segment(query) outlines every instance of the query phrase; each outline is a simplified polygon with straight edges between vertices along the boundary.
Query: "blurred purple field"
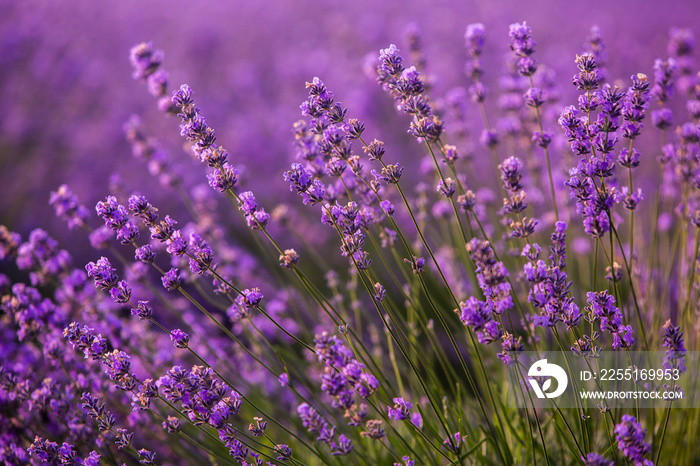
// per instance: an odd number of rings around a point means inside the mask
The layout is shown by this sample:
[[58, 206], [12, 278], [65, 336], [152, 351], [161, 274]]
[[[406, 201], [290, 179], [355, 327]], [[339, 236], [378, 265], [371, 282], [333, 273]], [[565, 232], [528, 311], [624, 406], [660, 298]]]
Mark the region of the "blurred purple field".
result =
[[[672, 449], [692, 463], [700, 457], [691, 435], [700, 422], [695, 412], [660, 403], [647, 411], [581, 403], [568, 413], [526, 403], [516, 411], [502, 401], [518, 389], [524, 402], [530, 388], [507, 379], [521, 352], [555, 348], [574, 357], [595, 359], [600, 349], [663, 352], [663, 369], [686, 373], [685, 351], [697, 351], [700, 325], [700, 61], [696, 59], [698, 1], [623, 0], [618, 2], [480, 1], [150, 1], [0, 1], [0, 217], [0, 463], [31, 464], [120, 464], [122, 457], [152, 465], [154, 454], [166, 464], [263, 464], [263, 456], [295, 464], [550, 464], [660, 464]], [[676, 378], [664, 393], [686, 389]], [[529, 373], [531, 384], [553, 373]]]
[[[405, 123], [363, 70], [364, 58], [393, 42], [405, 49], [407, 27], [413, 23], [420, 31], [435, 98], [455, 86], [469, 86], [462, 72], [465, 57], [463, 39], [466, 23], [482, 22], [487, 30], [485, 57], [486, 82], [492, 82], [504, 68], [509, 23], [526, 20], [536, 33], [539, 61], [555, 70], [559, 78], [573, 74], [573, 53], [581, 50], [592, 25], [600, 26], [608, 51], [608, 69], [611, 77], [626, 77], [640, 71], [651, 75], [652, 57], [664, 55], [670, 27], [690, 26], [699, 8], [692, 2], [675, 2], [662, 8], [656, 1], [590, 2], [512, 2], [506, 1], [366, 2], [313, 1], [151, 2], [3, 1], [0, 5], [0, 88], [5, 109], [0, 116], [0, 223], [24, 235], [40, 225], [65, 244], [72, 236], [52, 215], [47, 203], [49, 192], [66, 182], [89, 207], [109, 194], [110, 176], [117, 173], [127, 192], [135, 189], [156, 199], [158, 190], [144, 164], [134, 159], [121, 129], [131, 114], [140, 114], [147, 129], [186, 167], [186, 187], [204, 182], [203, 172], [181, 148], [176, 119], [161, 117], [142, 85], [132, 79], [127, 53], [134, 44], [148, 39], [165, 52], [164, 66], [170, 73], [171, 87], [187, 82], [197, 93], [197, 100], [239, 169], [247, 168], [247, 180], [269, 204], [290, 194], [280, 175], [293, 159], [291, 124], [300, 117], [298, 106], [305, 96], [304, 82], [318, 75], [368, 128], [384, 133], [389, 151], [400, 154], [403, 145], [414, 144], [402, 128]], [[572, 87], [564, 87], [562, 103], [575, 91]]]

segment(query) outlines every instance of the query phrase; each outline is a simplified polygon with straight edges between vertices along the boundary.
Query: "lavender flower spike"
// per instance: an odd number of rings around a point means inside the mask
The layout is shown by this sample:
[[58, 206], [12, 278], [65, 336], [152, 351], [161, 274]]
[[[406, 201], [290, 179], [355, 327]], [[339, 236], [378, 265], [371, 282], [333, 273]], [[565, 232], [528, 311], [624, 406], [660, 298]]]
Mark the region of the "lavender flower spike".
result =
[[653, 466], [652, 461], [643, 458], [651, 451], [651, 447], [644, 439], [646, 432], [633, 416], [626, 414], [622, 416], [622, 422], [616, 425], [614, 430], [618, 444], [618, 449], [623, 452], [624, 456], [633, 462], [634, 466]]
[[686, 352], [683, 335], [679, 327], [674, 326], [669, 318], [663, 327], [663, 346], [668, 348], [665, 355], [663, 365], [664, 369], [677, 369], [682, 373], [687, 370], [685, 362], [685, 358]]
[[535, 48], [536, 44], [532, 36], [532, 30], [525, 22], [510, 24], [509, 36], [511, 41], [510, 46], [515, 55], [519, 57], [517, 67], [519, 74], [523, 76], [532, 76], [538, 68], [535, 60], [531, 58]]
[[195, 155], [202, 163], [205, 163], [214, 170], [207, 175], [209, 185], [214, 189], [221, 192], [231, 191], [235, 186], [238, 180], [238, 171], [227, 162], [228, 153], [221, 147], [216, 144], [216, 135], [214, 129], [208, 126], [205, 119], [200, 113], [199, 108], [194, 105], [193, 91], [187, 84], [183, 84], [179, 89], [173, 92], [172, 101], [179, 111], [178, 115], [181, 119], [181, 135], [193, 143], [192, 150]]
[[84, 227], [88, 216], [88, 211], [86, 207], [78, 203], [77, 195], [76, 197], [67, 185], [63, 184], [56, 191], [52, 191], [50, 197], [49, 204], [54, 207], [57, 216], [67, 221], [69, 229], [76, 227]]

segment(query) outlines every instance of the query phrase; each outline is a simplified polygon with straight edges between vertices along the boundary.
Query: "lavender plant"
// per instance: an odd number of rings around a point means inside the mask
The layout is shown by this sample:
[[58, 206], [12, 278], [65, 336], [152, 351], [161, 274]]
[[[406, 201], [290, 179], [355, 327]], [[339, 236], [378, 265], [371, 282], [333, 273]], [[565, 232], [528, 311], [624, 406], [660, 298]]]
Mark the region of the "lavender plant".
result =
[[[255, 154], [220, 137], [206, 116], [213, 113], [188, 84], [171, 85], [163, 53], [147, 41], [130, 49], [133, 78], [143, 83], [155, 106], [170, 128], [162, 140], [177, 138], [198, 165], [170, 151], [148, 129], [158, 124], [134, 115], [124, 123], [125, 140], [155, 182], [146, 188], [114, 183], [91, 212], [65, 183], [51, 193], [49, 203], [68, 229], [86, 233], [95, 260], [80, 265], [45, 231], [37, 228], [26, 238], [0, 226], [0, 345], [0, 459], [6, 464], [351, 464], [384, 465], [445, 464], [696, 464], [700, 454], [691, 435], [700, 417], [669, 402], [650, 408], [537, 407], [531, 388], [508, 379], [524, 352], [555, 351], [569, 358], [593, 359], [601, 352], [663, 351], [663, 368], [687, 373], [698, 368], [685, 360], [698, 346], [698, 262], [700, 250], [700, 74], [694, 75], [692, 30], [675, 28], [669, 35], [668, 57], [649, 57], [650, 72], [619, 78], [610, 76], [603, 32], [595, 26], [582, 50], [570, 51], [570, 79], [560, 79], [537, 57], [536, 33], [523, 21], [499, 33], [476, 23], [467, 26], [464, 86], [441, 95], [432, 85], [431, 61], [417, 26], [408, 27], [406, 55], [393, 43], [368, 60], [373, 85], [387, 95], [372, 104], [379, 111], [395, 108], [407, 139], [412, 153], [402, 155], [380, 130], [368, 124], [318, 77], [309, 76], [298, 120], [290, 129], [291, 165], [275, 180], [256, 180]], [[486, 39], [500, 37], [506, 57], [502, 77], [484, 61]], [[286, 205], [267, 195], [272, 182], [287, 186], [300, 202]], [[562, 101], [559, 89], [569, 86], [580, 94], [573, 101]], [[184, 167], [196, 167], [201, 182], [191, 183]], [[522, 407], [507, 404], [513, 393], [527, 401]], [[481, 122], [478, 128], [469, 119], [473, 112]]]

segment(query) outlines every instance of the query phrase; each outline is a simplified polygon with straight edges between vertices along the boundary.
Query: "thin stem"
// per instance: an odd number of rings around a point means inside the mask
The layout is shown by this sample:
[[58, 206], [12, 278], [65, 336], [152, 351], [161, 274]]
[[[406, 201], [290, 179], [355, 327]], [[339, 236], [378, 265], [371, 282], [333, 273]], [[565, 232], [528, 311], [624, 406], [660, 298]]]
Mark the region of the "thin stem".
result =
[[[546, 145], [543, 149], [545, 155], [548, 175], [550, 187], [550, 192], [555, 215], [555, 221], [559, 221], [559, 214], [558, 210], [556, 192], [554, 186], [549, 151]], [[535, 106], [535, 111], [539, 128], [540, 133], [544, 133], [541, 114], [540, 111], [539, 106]], [[532, 76], [529, 76], [530, 86], [532, 89], [534, 86], [534, 84]]]

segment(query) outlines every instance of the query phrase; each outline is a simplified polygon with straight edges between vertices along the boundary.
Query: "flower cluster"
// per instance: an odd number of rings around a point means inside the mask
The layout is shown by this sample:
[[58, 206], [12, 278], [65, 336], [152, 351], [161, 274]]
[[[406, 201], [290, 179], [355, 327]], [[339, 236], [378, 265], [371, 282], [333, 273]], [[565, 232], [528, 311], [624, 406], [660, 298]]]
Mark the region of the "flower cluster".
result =
[[534, 233], [537, 222], [533, 219], [529, 219], [525, 217], [521, 218], [520, 213], [526, 209], [528, 204], [525, 199], [527, 195], [524, 189], [521, 180], [523, 175], [522, 170], [523, 165], [521, 160], [516, 157], [509, 157], [501, 163], [498, 167], [501, 173], [501, 178], [504, 187], [509, 197], [503, 199], [503, 214], [513, 214], [517, 219], [510, 222], [511, 231], [510, 236], [516, 238], [526, 238], [530, 236]]
[[129, 59], [134, 70], [133, 75], [134, 79], [146, 81], [149, 93], [154, 97], [158, 99], [158, 107], [163, 112], [176, 114], [176, 110], [167, 95], [169, 74], [161, 68], [164, 57], [164, 53], [160, 50], [154, 50], [152, 42], [143, 42], [133, 47], [130, 52]]
[[567, 223], [557, 221], [555, 230], [551, 237], [552, 241], [550, 248], [549, 264], [539, 258], [541, 248], [536, 244], [532, 246], [526, 245], [521, 254], [529, 259], [523, 269], [526, 279], [532, 284], [528, 296], [528, 300], [535, 308], [540, 310], [540, 314], [534, 316], [534, 322], [536, 326], [553, 327], [558, 322], [562, 322], [570, 329], [579, 325], [582, 316], [577, 305], [569, 295], [570, 289], [572, 285], [565, 270], [566, 264], [566, 237]]
[[634, 462], [634, 466], [653, 466], [652, 461], [644, 458], [651, 450], [650, 446], [644, 439], [646, 432], [633, 416], [626, 414], [622, 416], [622, 422], [615, 426], [615, 432], [619, 450], [622, 451], [625, 457]]
[[[221, 381], [217, 379], [211, 369], [200, 366], [195, 366], [189, 371], [179, 366], [174, 366], [164, 375], [156, 381], [155, 385], [167, 400], [182, 405], [182, 411], [196, 426], [205, 423], [219, 430], [222, 435], [236, 436], [229, 423], [229, 418], [236, 415], [241, 408], [242, 398], [238, 393], [230, 389]], [[236, 442], [231, 442], [230, 448]]]
[[683, 332], [680, 331], [680, 327], [672, 325], [670, 318], [663, 326], [663, 346], [667, 348], [664, 359], [663, 364], [664, 369], [678, 369], [681, 373], [686, 371], [687, 369], [685, 362], [686, 351], [683, 336]]
[[434, 142], [439, 138], [443, 130], [443, 122], [435, 114], [428, 99], [424, 94], [425, 86], [418, 70], [413, 66], [406, 68], [403, 64], [403, 58], [398, 54], [399, 49], [392, 43], [389, 47], [380, 51], [379, 62], [376, 68], [377, 81], [395, 98], [399, 110], [414, 117], [409, 129], [410, 134], [422, 141]]
[[210, 186], [217, 191], [224, 192], [232, 191], [238, 180], [238, 171], [228, 163], [228, 151], [216, 144], [216, 135], [214, 129], [207, 125], [205, 118], [201, 116], [199, 108], [195, 106], [193, 98], [194, 93], [188, 85], [182, 85], [179, 89], [173, 92], [172, 101], [179, 111], [178, 115], [181, 119], [181, 134], [188, 141], [192, 142], [192, 150], [195, 156], [213, 170], [207, 177]]
[[375, 376], [365, 371], [365, 366], [355, 358], [352, 352], [336, 337], [325, 332], [316, 336], [314, 340], [316, 352], [319, 361], [324, 363], [324, 372], [321, 378], [321, 389], [333, 398], [332, 407], [346, 410], [346, 416], [350, 425], [357, 425], [367, 413], [366, 407], [361, 404], [358, 408], [355, 399], [355, 393], [359, 394], [361, 398], [366, 399], [376, 392], [379, 387], [379, 382]]
[[630, 325], [623, 325], [624, 317], [619, 308], [615, 306], [615, 298], [606, 291], [601, 292], [587, 292], [587, 300], [588, 306], [584, 309], [587, 313], [586, 318], [590, 323], [599, 322], [601, 332], [607, 332], [611, 334], [613, 338], [612, 349], [629, 348], [635, 343], [634, 331]]
[[476, 267], [475, 271], [479, 285], [486, 298], [486, 309], [489, 311], [499, 315], [513, 308], [513, 300], [511, 294], [511, 286], [508, 279], [509, 273], [503, 262], [497, 260], [491, 244], [487, 241], [485, 241], [474, 238], [466, 245], [466, 249], [470, 256]]

